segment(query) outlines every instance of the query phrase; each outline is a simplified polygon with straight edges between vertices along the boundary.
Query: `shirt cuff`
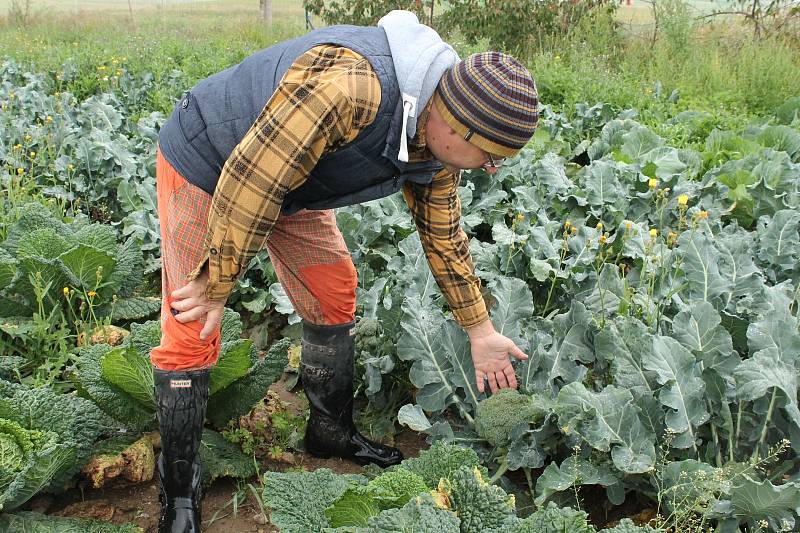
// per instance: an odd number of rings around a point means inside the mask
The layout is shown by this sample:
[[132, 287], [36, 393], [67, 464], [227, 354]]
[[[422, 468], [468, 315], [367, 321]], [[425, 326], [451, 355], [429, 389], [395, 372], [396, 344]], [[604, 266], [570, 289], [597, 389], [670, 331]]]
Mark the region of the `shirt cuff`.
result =
[[469, 328], [482, 323], [489, 319], [489, 317], [485, 303], [482, 298], [480, 301], [470, 306], [456, 309], [452, 309], [456, 321], [464, 328]]
[[220, 274], [221, 267], [218, 253], [212, 246], [211, 250], [206, 252], [198, 266], [185, 277], [187, 282], [194, 280], [202, 273], [204, 269], [208, 271], [209, 277], [204, 295], [210, 300], [227, 300], [233, 290], [236, 281], [234, 277], [227, 277]]

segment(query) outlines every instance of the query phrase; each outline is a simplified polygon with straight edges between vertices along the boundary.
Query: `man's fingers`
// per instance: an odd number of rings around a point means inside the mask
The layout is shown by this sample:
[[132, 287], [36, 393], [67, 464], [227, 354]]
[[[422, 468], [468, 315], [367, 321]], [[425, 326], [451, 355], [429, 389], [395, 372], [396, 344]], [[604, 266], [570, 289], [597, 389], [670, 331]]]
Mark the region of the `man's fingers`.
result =
[[509, 388], [509, 384], [503, 371], [495, 373], [496, 377], [496, 378], [499, 388], [503, 389], [504, 388]]
[[193, 280], [186, 285], [178, 289], [171, 292], [170, 296], [174, 298], [182, 298], [180, 299], [191, 297], [198, 296], [204, 292], [206, 284], [204, 283], [201, 284], [198, 280]]
[[185, 311], [189, 310], [193, 308], [197, 305], [195, 298], [184, 298], [186, 299], [176, 300], [170, 304], [173, 309], [180, 311]]
[[520, 360], [524, 360], [528, 359], [528, 355], [527, 355], [518, 347], [514, 344], [512, 343], [510, 350], [511, 355]]
[[516, 376], [513, 367], [509, 365], [503, 371], [504, 374], [507, 380], [508, 384], [510, 388], [517, 389], [518, 384], [517, 383]]
[[200, 334], [200, 340], [206, 340], [209, 336], [213, 334], [216, 329], [219, 325], [221, 320], [222, 310], [220, 309], [213, 309], [207, 313], [205, 325]]
[[179, 313], [175, 315], [175, 319], [180, 323], [184, 324], [199, 320], [205, 317], [206, 313], [206, 309], [202, 307], [197, 306], [185, 311]]
[[476, 384], [479, 392], [483, 393], [484, 391], [485, 385], [485, 381], [483, 373], [479, 371], [476, 371]]
[[185, 285], [187, 286], [182, 287], [171, 292], [170, 295], [173, 298], [181, 298], [179, 299], [185, 298], [191, 295], [191, 290], [190, 285]]
[[490, 389], [493, 394], [497, 392], [498, 388], [498, 385], [495, 373], [491, 372], [487, 374], [488, 382], [489, 380]]

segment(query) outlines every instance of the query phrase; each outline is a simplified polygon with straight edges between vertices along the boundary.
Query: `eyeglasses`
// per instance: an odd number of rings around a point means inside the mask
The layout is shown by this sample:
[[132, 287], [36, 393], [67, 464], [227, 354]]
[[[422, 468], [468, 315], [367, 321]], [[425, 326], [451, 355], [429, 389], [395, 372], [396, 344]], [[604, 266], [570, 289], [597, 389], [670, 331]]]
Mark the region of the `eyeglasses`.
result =
[[[506, 158], [493, 158], [491, 154], [485, 151], [488, 161], [481, 164], [480, 168], [486, 169], [493, 168], [497, 169], [504, 164]], [[475, 132], [472, 130], [468, 130], [464, 136], [464, 140], [469, 141]]]
[[493, 158], [492, 155], [487, 152], [486, 153], [488, 160], [480, 166], [485, 169], [492, 168], [496, 169], [502, 166], [505, 162], [505, 158]]

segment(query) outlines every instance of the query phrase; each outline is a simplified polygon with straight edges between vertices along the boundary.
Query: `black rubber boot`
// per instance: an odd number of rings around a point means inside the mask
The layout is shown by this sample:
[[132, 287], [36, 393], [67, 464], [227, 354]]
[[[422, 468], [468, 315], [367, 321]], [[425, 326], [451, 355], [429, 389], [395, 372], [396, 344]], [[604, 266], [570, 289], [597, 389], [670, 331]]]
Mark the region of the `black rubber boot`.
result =
[[326, 458], [334, 456], [350, 460], [362, 465], [372, 463], [385, 468], [398, 463], [404, 458], [399, 450], [370, 441], [356, 430], [353, 421], [354, 339], [351, 333], [355, 323], [336, 325], [316, 325], [304, 321], [303, 330], [301, 365], [301, 381], [310, 405], [310, 416], [305, 433], [305, 447], [307, 452], [317, 457]]
[[158, 419], [161, 438], [161, 453], [157, 462], [157, 472], [160, 483], [160, 498], [162, 510], [157, 533], [200, 533], [202, 492], [201, 485], [201, 463], [198, 455], [209, 392], [209, 370], [167, 371], [154, 368], [154, 376]]

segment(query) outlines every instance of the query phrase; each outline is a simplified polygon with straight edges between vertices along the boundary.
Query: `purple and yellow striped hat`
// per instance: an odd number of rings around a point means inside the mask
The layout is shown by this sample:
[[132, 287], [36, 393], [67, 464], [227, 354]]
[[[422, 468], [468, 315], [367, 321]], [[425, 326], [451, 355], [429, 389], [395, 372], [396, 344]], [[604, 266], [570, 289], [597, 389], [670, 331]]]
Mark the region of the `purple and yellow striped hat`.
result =
[[538, 124], [539, 106], [537, 88], [529, 71], [514, 58], [501, 52], [485, 52], [471, 55], [459, 62], [442, 76], [437, 88], [434, 104], [450, 127], [471, 143], [489, 153], [503, 157], [513, 157], [532, 137]]

